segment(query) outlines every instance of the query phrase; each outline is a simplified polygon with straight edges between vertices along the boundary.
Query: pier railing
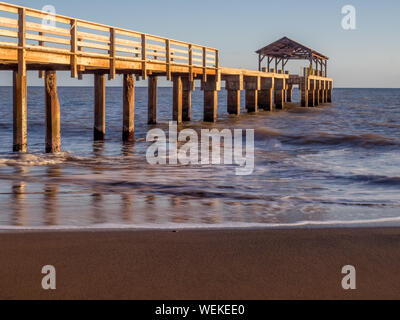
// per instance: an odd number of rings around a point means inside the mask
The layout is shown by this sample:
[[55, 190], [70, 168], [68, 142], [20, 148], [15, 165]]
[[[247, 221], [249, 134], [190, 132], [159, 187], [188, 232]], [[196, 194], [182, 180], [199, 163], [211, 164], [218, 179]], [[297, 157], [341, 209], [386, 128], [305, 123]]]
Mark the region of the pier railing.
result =
[[[71, 57], [71, 73], [74, 78], [78, 75], [77, 57], [100, 58], [107, 58], [110, 62], [110, 68], [109, 75], [112, 80], [115, 76], [115, 60], [142, 62], [142, 75], [146, 78], [146, 63], [166, 65], [167, 77], [171, 77], [170, 66], [184, 66], [189, 67], [189, 74], [193, 67], [201, 68], [206, 75], [208, 69], [219, 69], [219, 53], [217, 49], [119, 28], [59, 15], [51, 15], [42, 11], [0, 2], [0, 47], [16, 47], [20, 50], [27, 51], [45, 52], [66, 54]], [[42, 21], [54, 22], [53, 26]]]

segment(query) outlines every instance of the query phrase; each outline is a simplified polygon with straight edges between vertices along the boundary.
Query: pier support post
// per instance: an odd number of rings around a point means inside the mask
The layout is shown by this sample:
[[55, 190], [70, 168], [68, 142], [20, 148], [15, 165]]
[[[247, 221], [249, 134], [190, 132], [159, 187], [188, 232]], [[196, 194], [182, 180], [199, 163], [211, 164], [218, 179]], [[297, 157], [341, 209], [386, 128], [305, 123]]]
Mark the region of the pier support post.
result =
[[325, 102], [325, 81], [321, 80], [323, 81], [320, 81], [320, 104], [324, 104]]
[[177, 122], [178, 124], [182, 124], [183, 120], [182, 114], [183, 98], [183, 90], [182, 77], [180, 76], [175, 76], [177, 75], [173, 76], [173, 121]]
[[314, 80], [314, 106], [319, 106], [320, 94], [319, 95], [320, 87], [319, 80]]
[[191, 121], [192, 95], [192, 91], [194, 91], [194, 81], [191, 81], [190, 78], [185, 77], [184, 79], [183, 77], [183, 86], [182, 107], [182, 120], [183, 122], [187, 122]]
[[250, 113], [257, 113], [259, 104], [258, 103], [258, 92], [261, 88], [261, 77], [245, 77], [244, 80], [245, 88], [246, 92], [245, 97], [247, 111]]
[[105, 139], [105, 133], [106, 129], [105, 122], [105, 74], [95, 74], [95, 97], [94, 120], [94, 141], [100, 141]]
[[202, 89], [204, 92], [204, 122], [216, 122], [218, 115], [218, 90], [220, 90], [219, 86], [220, 86], [219, 82], [217, 81], [216, 77], [207, 76], [207, 82], [202, 81]]
[[329, 81], [328, 84], [327, 97], [327, 101], [328, 103], [332, 103], [332, 94], [333, 86], [333, 82]]
[[157, 110], [158, 94], [157, 90], [158, 81], [158, 77], [156, 76], [149, 76], [148, 79], [148, 124], [152, 125], [153, 124], [157, 124]]
[[21, 75], [18, 71], [14, 71], [13, 74], [13, 152], [27, 152], [27, 79], [26, 72]]
[[243, 84], [243, 76], [239, 75], [240, 76], [229, 76], [225, 78], [226, 82], [225, 89], [226, 87], [227, 93], [227, 112], [232, 115], [239, 116], [241, 111], [241, 105], [240, 107], [241, 99], [241, 89], [242, 91], [244, 87]]
[[123, 79], [123, 141], [125, 142], [134, 141], [135, 121], [135, 78], [134, 74], [124, 74]]
[[285, 80], [283, 79], [277, 79], [279, 78], [275, 79], [275, 103], [276, 109], [283, 109], [284, 107], [284, 91]]
[[260, 108], [265, 110], [268, 111], [274, 111], [273, 94], [273, 90], [275, 81], [274, 78], [261, 78], [261, 90], [259, 91], [258, 100], [258, 104]]
[[308, 100], [308, 106], [310, 107], [314, 107], [315, 105], [315, 81], [313, 80], [309, 80]]
[[305, 78], [304, 83], [303, 81], [300, 85], [301, 101], [301, 106], [303, 107], [307, 107], [309, 106], [308, 102], [309, 94], [309, 89], [308, 91], [309, 86], [308, 82], [309, 82], [307, 78]]
[[60, 122], [60, 106], [58, 98], [57, 89], [57, 82], [56, 71], [45, 71], [45, 102], [46, 124], [46, 153], [57, 153], [61, 151], [61, 145]]
[[328, 81], [324, 81], [325, 85], [324, 86], [325, 90], [324, 88], [324, 102], [325, 104], [328, 103], [328, 89], [329, 83]]
[[246, 89], [245, 95], [246, 107], [247, 111], [250, 113], [257, 113], [258, 111], [258, 91], [253, 89]]
[[286, 92], [286, 101], [288, 102], [292, 102], [293, 90], [293, 85], [291, 84], [289, 84]]

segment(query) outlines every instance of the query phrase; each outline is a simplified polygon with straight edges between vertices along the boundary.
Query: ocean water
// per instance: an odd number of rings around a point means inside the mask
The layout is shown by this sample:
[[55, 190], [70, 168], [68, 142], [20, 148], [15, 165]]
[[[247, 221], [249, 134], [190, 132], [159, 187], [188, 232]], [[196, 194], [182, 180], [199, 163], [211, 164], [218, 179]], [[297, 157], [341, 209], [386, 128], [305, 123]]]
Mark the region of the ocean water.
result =
[[[159, 88], [159, 126], [147, 126], [147, 88], [136, 88], [136, 142], [124, 145], [121, 140], [122, 106], [122, 88], [107, 88], [107, 140], [103, 143], [93, 143], [93, 88], [59, 88], [62, 128], [62, 154], [44, 155], [44, 88], [29, 87], [28, 124], [29, 154], [21, 155], [12, 153], [12, 88], [0, 87], [0, 229], [100, 227], [153, 228], [198, 227], [221, 227], [321, 225], [362, 223], [397, 224], [400, 219], [400, 89], [334, 89], [334, 103], [316, 108], [290, 107], [286, 110], [272, 113], [262, 111], [256, 115], [246, 115], [242, 100], [243, 115], [238, 119], [226, 115], [226, 91], [219, 92], [219, 122], [214, 125], [202, 123], [203, 95], [199, 89], [193, 93], [193, 121], [181, 127], [199, 130], [203, 128], [255, 129], [255, 172], [248, 176], [236, 176], [233, 166], [183, 166], [179, 165], [153, 166], [147, 163], [145, 157], [148, 144], [145, 140], [148, 130], [157, 127], [167, 130], [172, 114], [172, 88]], [[299, 101], [299, 93], [295, 90], [294, 99]]]

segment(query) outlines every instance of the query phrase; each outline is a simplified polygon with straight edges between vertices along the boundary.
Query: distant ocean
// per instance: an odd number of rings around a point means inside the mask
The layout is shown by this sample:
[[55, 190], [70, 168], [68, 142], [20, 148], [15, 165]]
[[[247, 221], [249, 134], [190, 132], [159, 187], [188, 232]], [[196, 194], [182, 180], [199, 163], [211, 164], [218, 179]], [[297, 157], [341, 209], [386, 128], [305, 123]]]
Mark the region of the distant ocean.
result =
[[[377, 223], [393, 225], [400, 223], [400, 89], [335, 89], [333, 104], [316, 108], [304, 108], [296, 107], [272, 113], [262, 111], [257, 116], [246, 114], [242, 100], [243, 115], [238, 119], [226, 115], [226, 91], [219, 92], [219, 121], [216, 125], [202, 124], [203, 105], [202, 92], [197, 89], [193, 94], [193, 121], [184, 126], [198, 130], [204, 127], [255, 129], [255, 173], [249, 176], [236, 176], [231, 166], [151, 166], [145, 161], [147, 131], [155, 126], [147, 126], [147, 88], [136, 88], [136, 142], [129, 145], [122, 145], [122, 88], [107, 88], [107, 140], [103, 143], [93, 143], [93, 88], [59, 88], [62, 128], [62, 153], [58, 155], [44, 155], [44, 88], [31, 87], [28, 91], [28, 119], [29, 153], [25, 155], [12, 155], [12, 88], [0, 87], [0, 229], [17, 228], [131, 227], [136, 228], [287, 226]], [[159, 88], [159, 127], [166, 129], [172, 117], [172, 88]], [[299, 101], [299, 92], [295, 90], [294, 99]]]

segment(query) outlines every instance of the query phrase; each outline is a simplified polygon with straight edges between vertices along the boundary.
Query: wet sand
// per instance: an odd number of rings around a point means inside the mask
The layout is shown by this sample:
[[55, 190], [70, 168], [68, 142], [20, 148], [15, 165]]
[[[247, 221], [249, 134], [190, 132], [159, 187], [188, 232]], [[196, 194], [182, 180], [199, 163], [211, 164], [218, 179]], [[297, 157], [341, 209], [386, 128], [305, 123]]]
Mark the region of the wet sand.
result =
[[[26, 232], [0, 233], [0, 299], [249, 299], [400, 299], [400, 228], [359, 228], [353, 229], [229, 230], [165, 231]], [[55, 265], [57, 272], [57, 290], [49, 292], [41, 289], [41, 270], [44, 265]], [[341, 286], [342, 277], [341, 270], [344, 265], [354, 265], [357, 270], [357, 291], [344, 291]]]

